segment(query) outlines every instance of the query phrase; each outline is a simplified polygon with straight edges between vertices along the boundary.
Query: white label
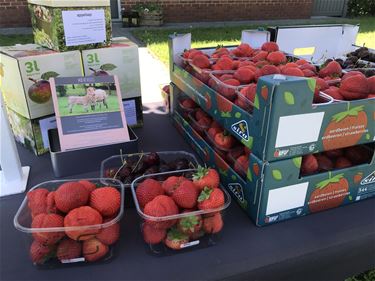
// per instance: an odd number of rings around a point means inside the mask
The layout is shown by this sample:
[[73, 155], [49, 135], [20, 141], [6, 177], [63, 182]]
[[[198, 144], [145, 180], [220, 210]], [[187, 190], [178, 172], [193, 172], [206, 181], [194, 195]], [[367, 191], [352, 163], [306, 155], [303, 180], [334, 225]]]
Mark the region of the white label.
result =
[[79, 258], [69, 259], [61, 260], [61, 263], [69, 263], [84, 262], [85, 260], [85, 258], [83, 257]]
[[62, 15], [65, 35], [66, 46], [73, 46], [105, 42], [106, 38], [105, 17], [104, 10], [100, 9], [101, 10], [89, 10], [67, 11], [62, 11]]
[[198, 240], [194, 240], [196, 241], [192, 241], [187, 243], [181, 244], [180, 248], [185, 248], [197, 245], [201, 242]]
[[318, 139], [324, 116], [324, 112], [317, 112], [319, 113], [314, 113], [295, 115], [280, 117], [275, 146], [276, 148], [294, 145], [307, 143], [316, 142]]
[[266, 212], [266, 215], [268, 215], [300, 207], [304, 205], [305, 200], [308, 187], [308, 181], [303, 183], [297, 184], [270, 190], [269, 193]]
[[55, 116], [47, 118], [46, 118], [39, 120], [39, 124], [40, 126], [43, 144], [44, 148], [49, 148], [48, 130], [50, 129], [57, 128], [56, 120]]
[[135, 100], [130, 100], [126, 101], [123, 101], [123, 103], [126, 119], [129, 126], [135, 125], [137, 124], [137, 120], [136, 107]]

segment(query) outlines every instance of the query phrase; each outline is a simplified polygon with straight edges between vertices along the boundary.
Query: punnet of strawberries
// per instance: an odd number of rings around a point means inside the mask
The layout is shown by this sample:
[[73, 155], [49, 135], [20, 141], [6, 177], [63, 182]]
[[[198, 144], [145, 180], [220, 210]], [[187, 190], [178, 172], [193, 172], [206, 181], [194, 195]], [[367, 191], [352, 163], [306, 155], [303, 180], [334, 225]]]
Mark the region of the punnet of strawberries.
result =
[[165, 249], [180, 250], [191, 246], [198, 245], [200, 240], [218, 233], [223, 229], [224, 224], [222, 216], [222, 212], [229, 204], [230, 200], [227, 194], [220, 187], [220, 181], [218, 172], [215, 169], [199, 166], [198, 169], [185, 173], [172, 173], [163, 181], [159, 181], [145, 177], [137, 180], [133, 182], [132, 189], [137, 205], [138, 211], [142, 218], [142, 233], [144, 241], [152, 247], [158, 245]]
[[220, 46], [213, 52], [209, 54], [197, 49], [185, 50], [182, 56], [186, 61], [185, 70], [246, 111], [251, 111], [255, 96], [257, 82], [259, 78], [265, 75], [280, 74], [289, 76], [308, 77], [316, 80], [316, 85], [313, 102], [316, 103], [324, 103], [332, 101], [349, 100], [354, 100], [375, 98], [375, 76], [366, 77], [362, 72], [358, 71], [343, 72], [343, 64], [338, 60], [328, 60], [323, 64], [319, 66], [315, 65], [308, 61], [287, 54], [279, 50], [279, 46], [274, 42], [266, 42], [258, 49], [252, 47], [248, 44], [242, 42], [238, 47], [231, 49]]
[[32, 242], [29, 249], [30, 257], [33, 263], [39, 265], [51, 263], [94, 262], [108, 258], [111, 249], [118, 240], [120, 235], [120, 226], [118, 222], [122, 215], [121, 207], [123, 201], [120, 184], [116, 182], [116, 187], [104, 185], [98, 180], [74, 180], [72, 181], [57, 181], [47, 182], [34, 188], [27, 193], [25, 202], [18, 213], [29, 214], [27, 221], [25, 216], [16, 216], [17, 224], [32, 235]]

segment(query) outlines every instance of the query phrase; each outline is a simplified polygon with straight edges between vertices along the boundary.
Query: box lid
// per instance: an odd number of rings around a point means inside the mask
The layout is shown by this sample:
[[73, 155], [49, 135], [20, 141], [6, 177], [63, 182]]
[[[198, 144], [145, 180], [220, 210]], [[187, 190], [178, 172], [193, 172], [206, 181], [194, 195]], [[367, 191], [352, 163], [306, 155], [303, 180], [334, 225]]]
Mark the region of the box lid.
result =
[[43, 47], [36, 44], [16, 44], [18, 45], [10, 46], [0, 47], [0, 52], [10, 56], [13, 57], [17, 58], [31, 56], [43, 55], [51, 53], [55, 53], [57, 52]]
[[89, 7], [106, 6], [110, 6], [110, 0], [28, 0], [28, 4], [33, 4], [46, 6], [53, 7]]

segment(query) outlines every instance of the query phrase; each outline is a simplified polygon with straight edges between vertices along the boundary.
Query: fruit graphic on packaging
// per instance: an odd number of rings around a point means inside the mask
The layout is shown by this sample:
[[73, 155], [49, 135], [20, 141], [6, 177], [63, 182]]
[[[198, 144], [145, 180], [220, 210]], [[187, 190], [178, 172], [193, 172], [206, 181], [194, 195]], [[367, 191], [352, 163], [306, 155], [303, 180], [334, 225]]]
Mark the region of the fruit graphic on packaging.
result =
[[97, 70], [90, 67], [89, 69], [92, 71], [92, 76], [105, 76], [110, 75], [108, 71], [110, 71], [116, 69], [117, 67], [116, 65], [109, 63], [107, 64], [105, 64], [101, 65], [99, 69]]
[[[323, 135], [322, 139], [322, 143], [325, 150], [331, 150], [336, 148], [340, 148], [344, 147], [353, 146], [357, 144], [366, 130], [368, 122], [366, 112], [362, 110], [364, 106], [358, 106], [350, 109], [349, 107], [347, 111], [338, 113], [333, 116], [331, 121], [326, 128]], [[351, 129], [354, 132], [350, 132]], [[348, 102], [348, 106], [350, 105]]]
[[29, 97], [33, 102], [41, 104], [44, 103], [48, 102], [51, 98], [51, 91], [50, 84], [48, 81], [44, 80], [38, 80], [40, 81], [33, 80], [29, 78], [31, 80], [35, 83], [29, 87], [28, 92]]
[[342, 204], [349, 193], [349, 184], [347, 180], [344, 176], [344, 174], [339, 174], [331, 178], [331, 173], [329, 173], [329, 178], [321, 182], [316, 185], [316, 189], [311, 193], [310, 198], [308, 204], [309, 209], [312, 213], [340, 206]]

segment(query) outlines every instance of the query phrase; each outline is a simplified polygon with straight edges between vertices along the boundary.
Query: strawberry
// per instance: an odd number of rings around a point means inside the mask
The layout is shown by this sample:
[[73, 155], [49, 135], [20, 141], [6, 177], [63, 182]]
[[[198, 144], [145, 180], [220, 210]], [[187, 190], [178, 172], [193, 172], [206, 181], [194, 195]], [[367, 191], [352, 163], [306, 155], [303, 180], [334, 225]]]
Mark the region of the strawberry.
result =
[[319, 73], [319, 77], [328, 77], [326, 76], [335, 77], [341, 77], [342, 71], [341, 65], [337, 62], [335, 61], [331, 61], [324, 67], [320, 69]]
[[246, 172], [249, 166], [249, 159], [248, 155], [240, 155], [235, 162], [234, 167], [234, 169], [239, 175], [244, 176], [246, 175]]
[[46, 262], [49, 259], [53, 257], [53, 253], [54, 251], [55, 245], [46, 245], [35, 240], [34, 240], [31, 245], [29, 253], [32, 261], [35, 264], [42, 264]]
[[336, 169], [342, 169], [347, 168], [352, 166], [352, 164], [350, 160], [345, 157], [340, 157], [336, 159], [335, 166]]
[[335, 149], [331, 150], [328, 150], [323, 153], [329, 158], [336, 158], [342, 156], [343, 156], [343, 150], [341, 149]]
[[302, 65], [309, 64], [309, 62], [304, 59], [300, 59], [294, 62], [296, 63], [296, 64], [300, 66]]
[[199, 193], [193, 182], [192, 182], [188, 180], [187, 181], [183, 181], [177, 188], [172, 195], [172, 198], [179, 207], [182, 208], [188, 209], [189, 208], [194, 208], [196, 205], [196, 203]]
[[[177, 229], [182, 233], [186, 234], [190, 236], [200, 231], [202, 227], [202, 217], [199, 215], [192, 215], [187, 217], [183, 217], [177, 221]], [[190, 211], [185, 211], [182, 213], [187, 213]]]
[[366, 77], [359, 75], [355, 75], [350, 77], [349, 77], [342, 81], [339, 90], [341, 95], [347, 100], [363, 99], [367, 97], [369, 89], [368, 90], [368, 85]]
[[218, 172], [215, 169], [198, 166], [197, 172], [193, 175], [193, 181], [194, 185], [198, 188], [199, 191], [203, 190], [205, 187], [214, 188], [218, 188], [219, 186], [220, 180]]
[[233, 147], [235, 143], [235, 141], [234, 137], [230, 134], [227, 132], [225, 131], [221, 133], [215, 135], [214, 141], [216, 146], [221, 149], [223, 150], [227, 150]]
[[89, 197], [89, 191], [85, 187], [85, 186], [77, 182], [66, 182], [59, 186], [55, 193], [55, 200], [56, 206], [61, 212], [67, 213], [73, 209], [87, 204]]
[[324, 172], [333, 170], [334, 165], [332, 161], [326, 156], [323, 154], [318, 154], [314, 156], [316, 157], [318, 164], [318, 168], [320, 172]]
[[163, 195], [165, 193], [160, 182], [153, 179], [146, 179], [137, 186], [136, 192], [136, 196], [139, 204], [141, 208], [145, 208], [144, 207], [148, 202], [152, 201], [155, 197], [159, 195]]
[[203, 221], [203, 229], [206, 233], [213, 234], [217, 233], [221, 231], [223, 227], [223, 221], [220, 212], [216, 212], [212, 214], [205, 215]]
[[46, 213], [47, 205], [47, 197], [49, 192], [47, 189], [43, 188], [39, 188], [28, 192], [27, 195], [28, 202], [28, 206], [32, 214], [32, 216], [35, 216], [42, 213]]
[[285, 75], [292, 76], [304, 77], [304, 75], [303, 71], [298, 68], [294, 67], [284, 67], [281, 71], [281, 73]]
[[309, 70], [316, 74], [317, 73], [316, 68], [314, 65], [310, 64], [302, 64], [304, 65], [300, 65], [299, 68], [299, 69], [303, 71], [304, 70]]
[[103, 188], [98, 188], [93, 191], [90, 196], [90, 206], [98, 211], [104, 216], [110, 217], [116, 215], [118, 212], [120, 208], [121, 204], [121, 195], [119, 191], [115, 188], [113, 187], [101, 187]]
[[187, 181], [188, 179], [184, 177], [170, 176], [162, 183], [162, 187], [163, 189], [167, 195], [172, 196], [173, 193], [177, 188], [183, 181]]
[[[118, 241], [118, 240], [120, 236], [120, 227], [119, 223], [115, 223], [111, 225], [102, 229], [97, 235], [96, 233], [96, 238], [100, 241], [106, 245], [111, 245]], [[110, 221], [113, 219], [107, 219], [102, 223], [105, 223]]]
[[179, 232], [176, 228], [173, 228], [168, 231], [167, 236], [164, 241], [165, 245], [169, 248], [175, 250], [179, 250], [183, 248], [183, 244], [187, 243], [189, 240], [189, 236], [183, 233]]
[[216, 62], [216, 66], [221, 70], [232, 70], [233, 66], [233, 60], [227, 57], [222, 57]]
[[68, 238], [63, 240], [58, 244], [56, 254], [57, 258], [61, 261], [66, 260], [77, 258], [81, 256], [82, 249], [82, 245], [81, 243]]
[[324, 93], [332, 97], [333, 99], [338, 100], [343, 100], [344, 98], [340, 93], [339, 88], [334, 86], [330, 86], [328, 89], [324, 90]]
[[223, 191], [219, 188], [211, 188], [205, 187], [201, 192], [198, 198], [198, 208], [202, 210], [211, 209], [215, 209], [220, 207], [224, 205], [225, 201], [224, 195]]
[[375, 94], [375, 76], [374, 76], [367, 78], [367, 81], [369, 93]]
[[315, 78], [316, 82], [316, 84], [314, 92], [314, 102], [316, 102], [320, 101], [320, 94], [319, 96], [320, 91], [323, 91], [329, 88], [329, 86], [326, 81], [320, 78]]
[[261, 70], [262, 76], [267, 75], [275, 74], [279, 74], [280, 72], [280, 70], [274, 65], [267, 65], [263, 66]]
[[163, 241], [166, 236], [166, 229], [159, 229], [154, 227], [153, 225], [146, 222], [146, 223], [143, 224], [142, 229], [143, 238], [146, 243], [151, 244], [158, 244]]
[[352, 76], [360, 75], [361, 76], [365, 77], [365, 76], [362, 72], [358, 71], [351, 71], [346, 73], [342, 76], [341, 81], [343, 81]]
[[302, 70], [302, 71], [305, 77], [315, 77], [316, 75], [316, 73], [311, 70], [307, 69], [306, 69]]
[[[96, 210], [91, 207], [87, 206], [83, 206], [72, 210], [65, 216], [64, 221], [64, 227], [78, 226], [82, 226], [97, 225], [101, 224], [103, 220], [101, 214]], [[94, 237], [99, 231], [99, 229], [87, 229], [83, 228], [80, 230], [65, 230], [66, 234], [72, 239], [77, 241], [86, 240]]]
[[98, 260], [102, 258], [107, 254], [109, 250], [108, 246], [98, 240], [98, 239], [93, 238], [91, 239], [83, 241], [83, 245], [82, 249], [83, 255], [86, 261], [93, 262]]
[[197, 105], [192, 99], [188, 98], [184, 99], [181, 103], [181, 105], [185, 108], [189, 109], [193, 109], [197, 107]]
[[242, 84], [249, 84], [253, 79], [254, 81], [254, 73], [251, 69], [244, 67], [237, 69], [233, 76], [236, 79]]
[[237, 48], [239, 50], [240, 50], [244, 57], [250, 57], [252, 55], [253, 51], [253, 50], [249, 44], [245, 43], [241, 43]]
[[210, 62], [208, 58], [204, 55], [199, 54], [199, 55], [194, 56], [193, 61], [192, 59], [192, 64], [200, 68], [210, 68]]
[[46, 200], [46, 204], [47, 204], [46, 208], [46, 212], [49, 213], [56, 213], [58, 212], [55, 201], [55, 191], [52, 191], [48, 193]]
[[302, 157], [301, 172], [302, 175], [309, 175], [314, 173], [318, 171], [319, 167], [318, 161], [317, 160], [315, 156], [311, 154], [307, 154], [309, 155], [305, 155]]
[[220, 76], [219, 79], [221, 81], [225, 81], [231, 79], [232, 79], [235, 77], [231, 74], [224, 74]]
[[189, 50], [188, 56], [187, 58], [191, 60], [194, 59], [195, 56], [201, 55], [205, 54], [202, 51], [194, 49], [190, 49], [192, 50]]
[[208, 128], [210, 125], [212, 121], [213, 120], [209, 117], [203, 116], [205, 117], [201, 117], [203, 118], [199, 119], [197, 123], [202, 127], [204, 128]]
[[217, 134], [223, 132], [223, 129], [215, 127], [211, 127], [211, 129], [210, 127], [207, 133], [213, 141], [216, 135]]
[[87, 180], [81, 180], [77, 182], [81, 184], [89, 191], [90, 194], [93, 190], [95, 190], [96, 189], [96, 185], [93, 183]]
[[[152, 202], [147, 203], [144, 209], [144, 213], [147, 215], [155, 217], [162, 217], [166, 216], [175, 215], [179, 213], [179, 212], [178, 208], [173, 199], [165, 195], [160, 195], [156, 197], [151, 201]], [[166, 229], [172, 226], [176, 223], [176, 220], [167, 220], [163, 221], [148, 221], [149, 223], [153, 225], [153, 227], [160, 229]]]
[[279, 51], [275, 51], [268, 54], [267, 59], [271, 64], [277, 65], [285, 63], [287, 60], [287, 59], [284, 53]]
[[205, 112], [200, 108], [195, 112], [195, 119], [198, 120], [204, 117], [209, 117], [207, 113]]
[[267, 42], [263, 43], [262, 47], [261, 45], [261, 50], [268, 52], [274, 52], [279, 50], [279, 48], [278, 43], [270, 41], [272, 42]]
[[[35, 229], [36, 228], [46, 228], [63, 227], [64, 225], [64, 219], [62, 216], [55, 214], [38, 214], [40, 215], [35, 216], [32, 222], [31, 227], [31, 228]], [[49, 232], [33, 232], [33, 236], [35, 240], [46, 245], [50, 245], [54, 244], [61, 239], [61, 238], [65, 236], [65, 235], [64, 231], [57, 232], [53, 232], [47, 231]]]
[[293, 62], [289, 62], [285, 64], [285, 67], [299, 67], [298, 64], [297, 64]]
[[371, 160], [372, 156], [371, 150], [366, 148], [367, 147], [363, 146], [359, 145], [361, 146], [355, 146], [349, 147], [344, 150], [345, 157], [351, 162], [355, 165], [364, 164], [362, 163], [367, 163]]
[[266, 59], [268, 55], [268, 52], [266, 51], [262, 51], [258, 52], [253, 58], [253, 61], [256, 62], [267, 60]]

